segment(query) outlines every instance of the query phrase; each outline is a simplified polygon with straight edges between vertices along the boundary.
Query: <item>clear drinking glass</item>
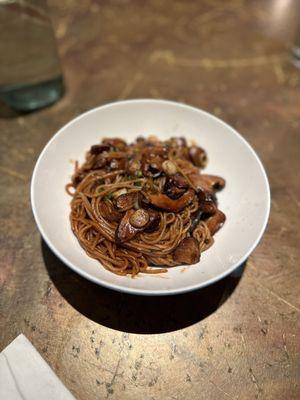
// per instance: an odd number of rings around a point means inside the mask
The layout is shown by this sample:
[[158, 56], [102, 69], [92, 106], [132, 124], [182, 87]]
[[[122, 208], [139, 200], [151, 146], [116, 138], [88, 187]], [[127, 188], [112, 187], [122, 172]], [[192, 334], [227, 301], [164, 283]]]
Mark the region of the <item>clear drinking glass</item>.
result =
[[62, 96], [64, 90], [62, 74], [59, 61], [54, 34], [47, 7], [46, 0], [0, 0], [0, 99], [13, 109], [23, 112], [31, 111], [52, 104]]

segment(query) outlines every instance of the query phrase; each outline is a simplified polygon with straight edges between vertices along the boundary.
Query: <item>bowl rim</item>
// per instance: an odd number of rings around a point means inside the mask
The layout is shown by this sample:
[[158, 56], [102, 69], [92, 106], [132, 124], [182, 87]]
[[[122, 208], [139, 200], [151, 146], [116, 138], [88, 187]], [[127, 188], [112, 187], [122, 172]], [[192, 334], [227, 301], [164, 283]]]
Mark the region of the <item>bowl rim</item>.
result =
[[[209, 112], [193, 106], [171, 100], [157, 99], [139, 98], [133, 99], [110, 102], [93, 108], [83, 113], [72, 119], [60, 128], [51, 138], [46, 144], [40, 154], [36, 162], [32, 175], [30, 186], [30, 191], [31, 205], [34, 218], [42, 237], [53, 253], [65, 264], [78, 274], [92, 282], [104, 287], [128, 294], [132, 294], [150, 296], [173, 295], [182, 294], [208, 286], [224, 278], [230, 274], [237, 268], [243, 264], [258, 245], [263, 235], [268, 223], [270, 212], [271, 198], [269, 181], [264, 167], [260, 159], [255, 151], [245, 138], [232, 127], [222, 120]], [[199, 112], [221, 124], [240, 140], [247, 148], [251, 152], [260, 168], [267, 192], [267, 210], [259, 233], [256, 239], [252, 244], [247, 252], [237, 261], [232, 264], [231, 267], [222, 273], [204, 282], [197, 283], [182, 288], [172, 289], [166, 289], [150, 290], [137, 288], [125, 287], [121, 285], [103, 281], [88, 273], [78, 267], [66, 258], [61, 252], [57, 250], [54, 244], [52, 243], [43, 227], [38, 215], [35, 200], [35, 193], [34, 186], [39, 166], [44, 155], [52, 143], [63, 131], [74, 123], [87, 116], [100, 110], [129, 103], [133, 104], [140, 103], [149, 103], [162, 104], [182, 107], [188, 110]]]

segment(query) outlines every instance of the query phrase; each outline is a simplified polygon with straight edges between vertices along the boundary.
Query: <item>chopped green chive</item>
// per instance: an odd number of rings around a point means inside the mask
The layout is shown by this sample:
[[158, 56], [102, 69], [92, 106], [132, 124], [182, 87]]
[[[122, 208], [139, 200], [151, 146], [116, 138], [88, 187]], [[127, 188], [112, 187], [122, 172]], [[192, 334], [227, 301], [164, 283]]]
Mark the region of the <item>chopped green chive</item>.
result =
[[111, 200], [113, 196], [113, 192], [111, 192], [107, 193], [104, 197], [104, 201], [106, 201]]

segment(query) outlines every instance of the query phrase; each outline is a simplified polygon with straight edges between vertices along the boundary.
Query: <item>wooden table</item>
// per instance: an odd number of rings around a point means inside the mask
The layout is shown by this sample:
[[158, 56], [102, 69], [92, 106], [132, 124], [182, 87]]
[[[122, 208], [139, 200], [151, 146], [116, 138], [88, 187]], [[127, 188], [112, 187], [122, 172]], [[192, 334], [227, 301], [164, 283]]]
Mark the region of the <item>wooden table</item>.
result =
[[[209, 1], [67, 1], [50, 1], [67, 88], [66, 96], [54, 106], [32, 114], [0, 119], [0, 179], [1, 183], [0, 226], [0, 351], [21, 332], [27, 336], [78, 400], [109, 399], [181, 400], [190, 399], [300, 399], [299, 378], [299, 282], [299, 218], [300, 80], [299, 71], [291, 64], [289, 52], [296, 25], [296, 1]], [[242, 269], [232, 276], [204, 290], [180, 296], [164, 298], [144, 298], [119, 294], [96, 286], [74, 274], [57, 259], [42, 241], [30, 209], [29, 186], [32, 169], [41, 150], [58, 128], [83, 111], [113, 100], [140, 97], [166, 98], [185, 102], [212, 112], [234, 126], [253, 145], [266, 167], [272, 190], [272, 210], [269, 224], [263, 240]]]

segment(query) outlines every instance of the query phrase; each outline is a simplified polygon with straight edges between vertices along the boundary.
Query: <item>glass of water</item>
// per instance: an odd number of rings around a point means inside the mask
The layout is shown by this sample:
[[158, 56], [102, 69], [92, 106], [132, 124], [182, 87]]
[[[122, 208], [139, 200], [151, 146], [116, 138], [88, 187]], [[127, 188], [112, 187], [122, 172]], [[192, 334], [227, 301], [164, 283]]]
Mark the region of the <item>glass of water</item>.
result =
[[59, 61], [54, 34], [47, 7], [46, 0], [0, 0], [0, 99], [10, 107], [17, 111], [28, 112], [55, 103], [63, 94], [64, 88], [62, 74]]

